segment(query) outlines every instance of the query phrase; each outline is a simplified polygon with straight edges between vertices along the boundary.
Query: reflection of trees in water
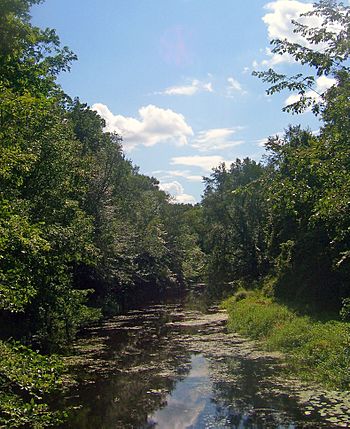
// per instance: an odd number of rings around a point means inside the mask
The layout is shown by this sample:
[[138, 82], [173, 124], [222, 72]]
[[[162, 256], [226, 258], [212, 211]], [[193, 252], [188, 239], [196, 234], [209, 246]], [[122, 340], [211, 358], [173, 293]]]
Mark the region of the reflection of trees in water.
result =
[[290, 429], [300, 427], [295, 425], [295, 419], [302, 418], [302, 414], [296, 401], [291, 398], [286, 394], [277, 394], [272, 392], [273, 385], [262, 385], [261, 381], [276, 372], [276, 367], [270, 365], [274, 363], [268, 358], [255, 360], [233, 359], [226, 363], [233, 379], [226, 382], [222, 381], [213, 383], [213, 401], [215, 404], [215, 417], [217, 421], [226, 421], [227, 427], [234, 429]]
[[[189, 354], [184, 348], [172, 341], [166, 322], [174, 320], [159, 307], [156, 311], [139, 314], [127, 319], [124, 324], [116, 328], [104, 329], [96, 328], [92, 335], [103, 336], [107, 351], [102, 350], [100, 358], [105, 358], [109, 368], [112, 361], [118, 371], [117, 375], [113, 370], [105, 375], [97, 369], [95, 373], [87, 374], [83, 367], [79, 370], [80, 385], [70, 391], [65, 400], [69, 406], [84, 406], [73, 411], [68, 423], [63, 428], [68, 429], [122, 429], [135, 428], [150, 429], [155, 427], [154, 422], [148, 422], [148, 416], [166, 405], [166, 397], [174, 389], [177, 382], [185, 378], [190, 368], [189, 363]], [[89, 377], [92, 383], [86, 382], [85, 377]], [[158, 375], [164, 370], [164, 376]]]
[[[101, 360], [95, 367], [88, 368], [83, 364], [80, 368], [80, 385], [68, 393], [72, 396], [66, 398], [66, 404], [76, 406], [83, 404], [82, 408], [75, 410], [65, 429], [162, 429], [162, 423], [157, 425], [157, 421], [170, 423], [176, 420], [181, 425], [178, 414], [183, 402], [189, 410], [189, 415], [194, 416], [194, 411], [198, 411], [190, 426], [182, 426], [198, 429], [206, 427], [242, 429], [288, 429], [306, 427], [290, 423], [294, 418], [303, 420], [297, 403], [286, 395], [274, 393], [274, 384], [266, 381], [271, 374], [276, 372], [276, 365], [266, 357], [255, 360], [236, 358], [226, 358], [215, 361], [208, 361], [201, 355], [191, 356], [186, 341], [179, 341], [185, 334], [190, 336], [195, 328], [182, 327], [166, 322], [175, 322], [183, 318], [178, 307], [160, 306], [141, 312], [130, 313], [126, 316], [114, 319], [89, 332], [91, 340], [102, 339], [103, 346], [96, 356]], [[191, 382], [199, 388], [210, 386], [210, 390], [198, 391], [198, 398], [194, 396]], [[201, 358], [209, 368], [202, 373]], [[185, 312], [195, 318], [193, 310]], [[197, 331], [200, 339], [206, 333]]]
[[[143, 427], [147, 422], [147, 416], [159, 408], [165, 405], [166, 392], [163, 390], [171, 391], [175, 385], [175, 381], [167, 379], [157, 380], [152, 379], [154, 374], [149, 373], [147, 374], [126, 374], [113, 377], [107, 381], [97, 383], [87, 387], [81, 396], [85, 406], [76, 413], [69, 427], [77, 429], [98, 428], [102, 429]], [[159, 389], [163, 391], [159, 393], [148, 393], [150, 388]]]

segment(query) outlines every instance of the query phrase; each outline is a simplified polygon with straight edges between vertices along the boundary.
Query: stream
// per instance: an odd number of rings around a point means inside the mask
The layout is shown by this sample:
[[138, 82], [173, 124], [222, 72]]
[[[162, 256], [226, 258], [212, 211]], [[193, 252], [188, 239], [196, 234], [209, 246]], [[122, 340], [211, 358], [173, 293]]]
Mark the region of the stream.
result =
[[99, 326], [87, 329], [76, 343], [72, 352], [65, 360], [71, 374], [75, 380], [55, 402], [58, 408], [69, 409], [69, 419], [62, 429], [181, 429], [223, 428], [248, 429], [276, 428], [280, 429], [350, 427], [349, 412], [349, 396], [344, 393], [330, 393], [287, 378], [283, 374], [283, 362], [279, 355], [260, 351], [256, 344], [226, 330], [227, 314], [216, 307], [204, 309], [199, 300], [193, 298], [191, 303], [151, 304], [144, 308], [133, 310], [104, 322]]

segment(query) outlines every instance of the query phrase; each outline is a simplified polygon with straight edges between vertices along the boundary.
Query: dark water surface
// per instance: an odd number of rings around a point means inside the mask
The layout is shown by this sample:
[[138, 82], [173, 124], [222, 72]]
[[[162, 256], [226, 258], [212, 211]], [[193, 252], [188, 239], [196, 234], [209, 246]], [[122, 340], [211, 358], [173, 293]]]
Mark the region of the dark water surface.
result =
[[109, 320], [98, 327], [87, 330], [75, 346], [74, 355], [66, 360], [77, 381], [57, 403], [60, 408], [71, 408], [69, 421], [63, 429], [145, 429], [149, 428], [172, 429], [232, 428], [241, 429], [279, 428], [280, 429], [333, 427], [330, 423], [321, 418], [320, 413], [303, 408], [294, 391], [276, 378], [281, 368], [280, 360], [274, 356], [261, 353], [249, 342], [237, 336], [226, 332], [226, 314], [214, 308], [206, 314], [180, 304], [150, 305], [142, 310], [135, 310]]

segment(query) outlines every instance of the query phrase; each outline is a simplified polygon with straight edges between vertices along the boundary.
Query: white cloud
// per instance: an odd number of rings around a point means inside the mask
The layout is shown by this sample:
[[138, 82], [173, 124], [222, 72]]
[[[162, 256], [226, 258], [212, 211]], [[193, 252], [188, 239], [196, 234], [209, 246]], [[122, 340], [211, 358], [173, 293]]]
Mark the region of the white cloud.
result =
[[166, 142], [170, 142], [180, 146], [187, 145], [189, 137], [193, 135], [192, 128], [187, 124], [183, 115], [175, 112], [170, 109], [163, 109], [153, 105], [144, 106], [139, 109], [139, 119], [120, 115], [114, 115], [105, 104], [98, 103], [91, 106], [106, 122], [106, 130], [110, 132], [115, 132], [119, 134], [123, 137], [123, 145], [126, 150], [131, 150], [140, 145], [147, 147]]
[[[330, 88], [337, 83], [335, 79], [327, 77], [328, 76], [320, 76], [320, 77], [316, 79], [316, 83], [315, 90], [306, 91], [305, 96], [313, 99], [317, 102], [321, 101], [321, 95]], [[300, 95], [296, 94], [291, 94], [285, 101], [285, 106], [298, 102], [300, 99]]]
[[186, 203], [195, 204], [196, 202], [195, 198], [191, 195], [185, 193], [184, 190], [183, 186], [177, 181], [172, 181], [174, 182], [161, 183], [159, 186], [160, 189], [166, 192], [173, 197], [174, 201], [174, 202], [181, 203]]
[[168, 173], [175, 177], [182, 177], [188, 180], [188, 181], [197, 182], [202, 182], [203, 177], [204, 176], [191, 174], [192, 173], [187, 170], [185, 171], [173, 170], [172, 170]]
[[282, 55], [273, 53], [270, 48], [265, 48], [265, 53], [267, 57], [267, 59], [263, 60], [260, 64], [255, 61], [253, 64], [257, 67], [260, 66], [266, 66], [270, 68], [282, 63], [293, 63], [294, 61], [293, 57], [290, 54], [286, 53]]
[[183, 165], [195, 167], [199, 167], [206, 172], [212, 171], [211, 170], [216, 167], [220, 164], [224, 162], [230, 165], [233, 161], [226, 160], [221, 156], [216, 155], [212, 156], [201, 156], [197, 155], [195, 156], [191, 156], [173, 157], [171, 161], [171, 165]]
[[204, 176], [192, 174], [194, 173], [188, 170], [159, 170], [157, 171], [153, 171], [150, 175], [160, 176], [161, 180], [163, 181], [166, 179], [168, 179], [176, 177], [180, 177], [184, 178], [189, 181], [194, 182], [201, 182], [203, 177]]
[[170, 176], [175, 177], [182, 177], [190, 181], [191, 182], [201, 182], [203, 178], [203, 176], [199, 176], [194, 174], [191, 174], [191, 172], [187, 170], [171, 170], [168, 172]]
[[213, 92], [212, 82], [202, 82], [198, 80], [194, 79], [189, 85], [175, 86], [169, 87], [167, 88], [163, 91], [157, 93], [157, 94], [166, 95], [179, 95], [190, 96], [194, 95], [199, 92]]
[[232, 137], [235, 133], [244, 127], [237, 127], [235, 128], [221, 128], [211, 129], [204, 131], [199, 132], [197, 136], [191, 145], [194, 148], [202, 152], [206, 152], [214, 150], [222, 150], [236, 146], [245, 143], [241, 140], [233, 140]]
[[305, 3], [295, 0], [279, 0], [267, 3], [264, 8], [270, 11], [262, 18], [264, 23], [268, 26], [268, 35], [270, 40], [275, 39], [287, 39], [292, 42], [301, 43], [305, 43], [305, 40], [300, 34], [292, 32], [294, 27], [291, 23], [292, 20], [297, 20], [302, 23], [306, 23], [309, 25], [313, 25], [313, 23], [309, 21], [317, 19], [312, 17], [300, 17], [300, 15], [308, 12], [313, 9], [312, 3]]
[[[262, 19], [267, 27], [269, 40], [278, 39], [282, 40], [286, 39], [292, 43], [297, 43], [302, 46], [310, 48], [315, 46], [299, 33], [292, 32], [295, 27], [292, 23], [292, 19], [311, 28], [324, 26], [323, 19], [319, 16], [300, 16], [313, 10], [313, 6], [312, 2], [303, 2], [295, 0], [277, 0], [268, 3], [263, 7], [270, 12], [265, 14]], [[277, 54], [273, 54], [268, 47], [266, 51], [267, 58], [259, 65], [271, 67], [284, 62], [292, 62], [295, 60], [288, 54], [281, 55]], [[331, 23], [327, 25], [327, 30], [337, 34], [341, 29], [339, 25]], [[317, 45], [318, 52], [323, 50], [328, 46], [324, 42]]]
[[326, 76], [320, 76], [316, 81], [316, 88], [317, 92], [322, 93], [329, 89], [330, 88], [337, 83], [336, 79], [330, 78]]
[[239, 81], [232, 77], [229, 77], [227, 80], [228, 84], [227, 91], [227, 95], [229, 96], [233, 96], [234, 93], [239, 93], [243, 95], [247, 93], [242, 87], [241, 83]]
[[[304, 38], [299, 34], [293, 32], [294, 26], [291, 21], [296, 20], [301, 23], [304, 23], [311, 26], [320, 24], [320, 19], [316, 17], [300, 17], [300, 15], [312, 10], [313, 6], [311, 3], [305, 3], [295, 0], [275, 0], [277, 1], [267, 3], [264, 7], [270, 13], [265, 14], [262, 19], [267, 27], [269, 40], [278, 39], [282, 40], [286, 39], [290, 42], [295, 43], [299, 43], [305, 46], [309, 45], [305, 38]], [[263, 66], [271, 67], [284, 62], [294, 62], [291, 56], [287, 54], [281, 55], [277, 54], [273, 54], [268, 47], [266, 50], [267, 59], [263, 60], [260, 65]], [[259, 64], [255, 61], [252, 66], [256, 68]]]

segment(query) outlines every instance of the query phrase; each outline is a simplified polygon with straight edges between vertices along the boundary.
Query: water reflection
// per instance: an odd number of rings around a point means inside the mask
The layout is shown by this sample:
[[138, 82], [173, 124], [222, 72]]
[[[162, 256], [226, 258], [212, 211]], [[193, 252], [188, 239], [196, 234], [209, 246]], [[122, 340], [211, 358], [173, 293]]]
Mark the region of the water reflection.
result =
[[[296, 428], [295, 423], [285, 423], [286, 416], [283, 412], [271, 407], [273, 403], [273, 398], [267, 409], [265, 400], [260, 399], [260, 409], [257, 402], [256, 391], [250, 396], [245, 392], [249, 399], [246, 403], [243, 396], [236, 393], [243, 394], [232, 387], [231, 383], [213, 383], [211, 379], [210, 365], [207, 359], [202, 355], [191, 355], [191, 369], [186, 379], [178, 383], [173, 391], [166, 400], [166, 405], [151, 416], [148, 420], [148, 428], [177, 429], [197, 429], [208, 428], [222, 429], [229, 428], [242, 429], [246, 428], [257, 429], [269, 428], [290, 429]], [[247, 384], [246, 387], [256, 389], [256, 385]], [[254, 402], [257, 407], [254, 409]]]
[[191, 358], [191, 369], [185, 380], [177, 384], [175, 389], [166, 401], [166, 407], [156, 412], [149, 420], [151, 427], [157, 427], [167, 429], [174, 429], [193, 428], [198, 427], [198, 422], [203, 414], [207, 411], [207, 407], [210, 403], [212, 388], [212, 384], [209, 377], [209, 369], [207, 360], [201, 355], [193, 355]]
[[70, 417], [63, 429], [201, 429], [205, 428], [268, 429], [318, 428], [322, 426], [307, 419], [299, 409], [295, 400], [282, 393], [276, 394], [267, 380], [270, 373], [276, 371], [276, 366], [266, 358], [251, 360], [237, 355], [231, 345], [231, 340], [225, 332], [222, 319], [212, 312], [205, 317], [195, 310], [177, 304], [173, 305], [155, 305], [143, 310], [132, 311], [125, 315], [117, 317], [96, 328], [90, 329], [77, 345], [71, 363], [71, 371], [78, 381], [59, 402], [59, 408], [71, 407]]

